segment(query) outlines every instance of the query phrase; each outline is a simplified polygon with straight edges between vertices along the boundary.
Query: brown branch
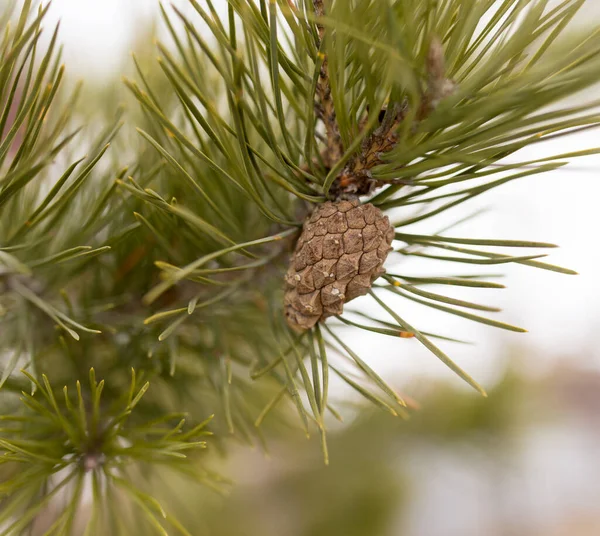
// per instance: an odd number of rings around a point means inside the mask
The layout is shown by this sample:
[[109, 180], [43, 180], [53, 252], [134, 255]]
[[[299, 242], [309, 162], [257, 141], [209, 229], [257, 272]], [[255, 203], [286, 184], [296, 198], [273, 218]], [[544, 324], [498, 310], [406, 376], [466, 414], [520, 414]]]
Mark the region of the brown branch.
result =
[[408, 109], [407, 103], [402, 104], [394, 103], [390, 110], [382, 110], [383, 117], [380, 124], [362, 143], [360, 152], [349, 161], [333, 184], [330, 193], [333, 197], [350, 197], [368, 195], [375, 189], [389, 182], [379, 181], [373, 178], [370, 170], [383, 162], [382, 156], [394, 148], [398, 140], [397, 128], [405, 117]]
[[[330, 195], [335, 198], [362, 196], [370, 194], [377, 188], [388, 184], [411, 183], [407, 180], [389, 181], [381, 181], [373, 178], [370, 170], [376, 166], [384, 163], [384, 155], [393, 149], [398, 141], [398, 127], [405, 118], [408, 111], [408, 102], [401, 103], [392, 103], [390, 109], [380, 111], [380, 124], [362, 143], [360, 152], [349, 161], [332, 185]], [[427, 58], [427, 89], [422, 95], [420, 107], [417, 111], [415, 119], [418, 123], [423, 120], [436, 108], [440, 101], [456, 91], [456, 84], [446, 77], [446, 72], [443, 47], [441, 41], [437, 38], [432, 38]]]
[[437, 107], [441, 100], [451, 95], [455, 92], [457, 87], [455, 82], [446, 76], [446, 72], [444, 52], [442, 43], [439, 38], [434, 37], [431, 42], [427, 58], [428, 85], [424, 100], [427, 106], [425, 114], [427, 114]]
[[[322, 61], [317, 86], [318, 103], [316, 105], [317, 113], [325, 125], [327, 142], [327, 148], [325, 162], [326, 166], [330, 168], [336, 162], [341, 159], [343, 152], [343, 147], [336, 118], [330, 83], [328, 58], [323, 51], [323, 44], [325, 37], [325, 27], [321, 24], [317, 22], [317, 26], [319, 37], [319, 57]], [[317, 17], [323, 17], [325, 13], [323, 0], [313, 0], [314, 12]]]

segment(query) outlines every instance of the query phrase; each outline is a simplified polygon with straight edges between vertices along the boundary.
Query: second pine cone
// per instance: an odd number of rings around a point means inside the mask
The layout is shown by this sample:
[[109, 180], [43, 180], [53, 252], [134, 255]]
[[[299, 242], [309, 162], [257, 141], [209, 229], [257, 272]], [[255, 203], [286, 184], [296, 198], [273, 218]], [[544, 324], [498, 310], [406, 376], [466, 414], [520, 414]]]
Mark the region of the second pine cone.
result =
[[372, 204], [361, 205], [356, 201], [326, 202], [316, 207], [312, 214], [305, 222], [286, 275], [286, 289], [284, 303], [287, 322], [296, 332], [311, 328], [318, 322], [330, 316], [342, 314], [345, 303], [368, 292], [374, 280], [386, 271], [382, 267], [391, 248], [394, 232], [387, 216]]

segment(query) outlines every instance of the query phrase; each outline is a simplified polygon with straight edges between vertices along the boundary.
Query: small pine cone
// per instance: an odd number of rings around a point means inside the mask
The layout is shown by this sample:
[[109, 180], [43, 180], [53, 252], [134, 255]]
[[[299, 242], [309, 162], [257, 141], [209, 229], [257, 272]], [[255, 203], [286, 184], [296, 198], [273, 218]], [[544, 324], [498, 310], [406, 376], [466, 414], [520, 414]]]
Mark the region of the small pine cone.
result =
[[297, 331], [307, 330], [326, 317], [342, 314], [344, 303], [367, 293], [376, 279], [386, 271], [382, 267], [391, 248], [394, 232], [387, 216], [372, 204], [359, 205], [358, 201], [327, 202], [317, 206], [305, 222], [286, 275], [285, 312], [288, 324]]

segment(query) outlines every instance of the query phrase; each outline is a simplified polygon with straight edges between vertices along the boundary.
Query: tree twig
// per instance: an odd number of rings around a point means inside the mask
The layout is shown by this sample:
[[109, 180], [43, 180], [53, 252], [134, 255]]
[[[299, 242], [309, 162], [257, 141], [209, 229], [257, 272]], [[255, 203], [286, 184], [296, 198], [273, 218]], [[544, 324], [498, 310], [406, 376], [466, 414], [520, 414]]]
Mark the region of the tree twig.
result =
[[[317, 87], [318, 102], [317, 105], [317, 113], [323, 121], [325, 126], [327, 139], [326, 164], [329, 168], [342, 157], [343, 151], [343, 146], [336, 118], [336, 114], [332, 97], [329, 74], [329, 67], [327, 55], [324, 52], [325, 28], [321, 23], [317, 23], [317, 27], [319, 36], [319, 56], [322, 61]], [[323, 0], [313, 0], [314, 12], [317, 17], [323, 17], [325, 13]]]
[[[384, 163], [383, 156], [394, 148], [398, 141], [397, 128], [407, 115], [408, 109], [408, 102], [399, 103], [391, 103], [387, 109], [381, 110], [380, 125], [368, 135], [362, 143], [360, 152], [349, 161], [332, 185], [330, 195], [335, 198], [369, 195], [376, 188], [389, 184], [405, 183], [410, 184], [411, 180], [387, 181], [380, 181], [372, 177], [370, 170], [376, 166]], [[415, 121], [422, 121], [434, 110], [441, 100], [450, 95], [456, 90], [456, 84], [446, 77], [444, 53], [442, 43], [438, 38], [434, 37], [431, 42], [427, 58], [427, 89], [422, 93], [421, 104], [416, 114]]]

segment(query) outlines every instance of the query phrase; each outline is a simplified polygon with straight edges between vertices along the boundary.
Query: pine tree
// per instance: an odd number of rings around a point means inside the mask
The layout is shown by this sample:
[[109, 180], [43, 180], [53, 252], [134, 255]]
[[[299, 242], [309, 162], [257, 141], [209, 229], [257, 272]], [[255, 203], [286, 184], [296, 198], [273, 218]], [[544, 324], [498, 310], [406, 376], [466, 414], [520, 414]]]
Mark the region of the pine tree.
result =
[[[544, 0], [228, 0], [224, 18], [211, 0], [189, 0], [195, 14], [189, 17], [173, 6], [161, 10], [170, 43], [158, 43], [158, 62], [135, 57], [136, 76], [123, 82], [138, 104], [114, 111], [98, 129], [75, 111], [95, 106], [64, 92], [58, 32], [42, 28], [49, 7], [27, 0], [1, 14], [0, 83], [0, 310], [2, 354], [0, 436], [0, 534], [24, 535], [49, 518], [44, 534], [197, 534], [159, 503], [160, 483], [181, 477], [189, 484], [225, 489], [229, 482], [214, 472], [203, 449], [210, 434], [210, 450], [226, 451], [232, 441], [267, 446], [262, 427], [298, 427], [320, 437], [324, 459], [328, 461], [326, 430], [331, 418], [342, 419], [327, 392], [331, 374], [393, 416], [408, 417], [412, 406], [349, 347], [346, 325], [401, 345], [413, 337], [479, 392], [485, 391], [438, 346], [453, 340], [405, 320], [400, 298], [505, 330], [523, 330], [481, 314], [498, 310], [445, 295], [445, 287], [502, 288], [482, 275], [409, 276], [411, 256], [430, 260], [439, 266], [519, 264], [570, 275], [575, 272], [545, 262], [534, 250], [554, 245], [527, 241], [465, 238], [448, 235], [450, 227], [432, 233], [420, 226], [451, 208], [460, 223], [469, 218], [468, 201], [510, 181], [561, 168], [570, 158], [598, 153], [597, 148], [521, 162], [518, 152], [522, 148], [598, 126], [596, 101], [564, 102], [599, 81], [600, 33], [593, 27], [572, 46], [567, 29], [584, 0], [566, 0], [555, 6]], [[363, 294], [380, 308], [382, 315], [372, 316], [347, 303]]]

